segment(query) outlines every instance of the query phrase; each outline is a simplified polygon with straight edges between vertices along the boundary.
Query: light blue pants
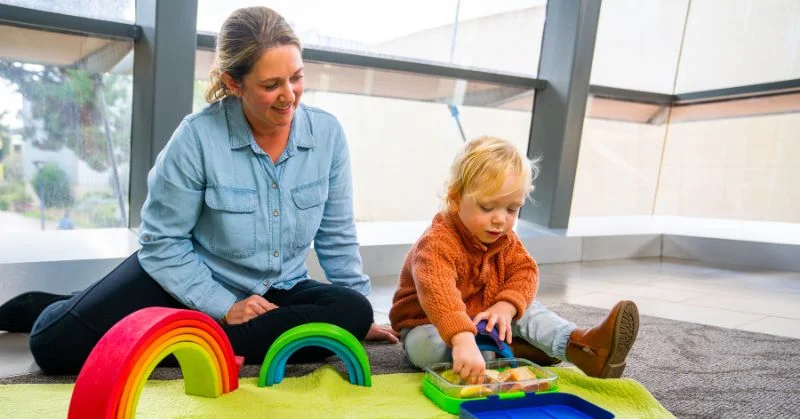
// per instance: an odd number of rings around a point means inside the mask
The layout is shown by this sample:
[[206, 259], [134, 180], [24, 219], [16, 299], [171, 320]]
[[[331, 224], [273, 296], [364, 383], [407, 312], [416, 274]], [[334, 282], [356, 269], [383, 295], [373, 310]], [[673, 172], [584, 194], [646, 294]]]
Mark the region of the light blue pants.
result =
[[[559, 316], [537, 301], [534, 301], [519, 320], [512, 321], [512, 334], [514, 339], [523, 339], [548, 355], [566, 361], [566, 347], [571, 332], [577, 328], [575, 324]], [[403, 329], [401, 333], [402, 343], [410, 361], [416, 366], [423, 369], [427, 366], [435, 363], [451, 361], [451, 349], [446, 345], [433, 325], [428, 324], [409, 329]]]

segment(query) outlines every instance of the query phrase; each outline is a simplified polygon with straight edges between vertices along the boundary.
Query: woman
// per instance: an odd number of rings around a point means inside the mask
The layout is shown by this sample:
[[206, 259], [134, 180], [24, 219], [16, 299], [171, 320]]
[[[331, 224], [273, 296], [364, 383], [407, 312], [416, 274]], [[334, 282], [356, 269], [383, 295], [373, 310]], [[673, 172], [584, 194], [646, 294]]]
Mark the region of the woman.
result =
[[[224, 23], [218, 37], [217, 56], [206, 98], [212, 105], [183, 119], [148, 175], [149, 194], [142, 209], [141, 248], [107, 276], [80, 294], [71, 297], [32, 293], [10, 301], [0, 311], [0, 327], [21, 329], [10, 317], [32, 317], [47, 304], [31, 328], [30, 347], [38, 365], [47, 373], [77, 373], [95, 344], [110, 327], [129, 314], [144, 307], [159, 306], [200, 310], [221, 322], [237, 355], [243, 355], [247, 363], [260, 364], [273, 341], [287, 329], [310, 322], [329, 322], [344, 328], [360, 339], [382, 339], [397, 342], [396, 332], [373, 323], [372, 307], [364, 295], [370, 291], [369, 278], [362, 273], [352, 207], [352, 185], [348, 152], [342, 128], [336, 119], [324, 111], [302, 105], [303, 71], [300, 42], [282, 16], [266, 7], [254, 7], [236, 10]], [[311, 280], [304, 264], [312, 242], [330, 285]], [[319, 347], [297, 354], [299, 359], [318, 359], [331, 353]]]

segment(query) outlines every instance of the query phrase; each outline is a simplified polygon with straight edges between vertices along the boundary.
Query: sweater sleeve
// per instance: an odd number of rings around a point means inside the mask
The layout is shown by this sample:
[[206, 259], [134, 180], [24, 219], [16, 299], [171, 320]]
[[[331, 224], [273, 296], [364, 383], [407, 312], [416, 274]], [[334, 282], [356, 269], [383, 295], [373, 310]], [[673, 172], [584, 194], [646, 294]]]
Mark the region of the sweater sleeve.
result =
[[451, 340], [454, 335], [467, 331], [475, 334], [477, 330], [467, 313], [460, 291], [457, 287], [457, 274], [455, 257], [448, 249], [447, 243], [437, 240], [423, 239], [418, 245], [412, 260], [411, 270], [420, 303], [425, 313], [435, 327], [446, 344], [451, 345]]
[[514, 319], [519, 319], [527, 308], [533, 302], [538, 286], [538, 267], [536, 263], [516, 236], [512, 236], [511, 246], [506, 250], [505, 261], [505, 277], [502, 289], [497, 295], [494, 302], [505, 301], [514, 305], [517, 311]]

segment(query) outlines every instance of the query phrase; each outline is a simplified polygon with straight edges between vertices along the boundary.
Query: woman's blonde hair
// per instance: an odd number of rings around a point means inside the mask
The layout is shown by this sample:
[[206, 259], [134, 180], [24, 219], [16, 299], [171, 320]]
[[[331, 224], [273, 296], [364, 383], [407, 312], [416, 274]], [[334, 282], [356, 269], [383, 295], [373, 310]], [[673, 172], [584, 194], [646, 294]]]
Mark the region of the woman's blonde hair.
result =
[[461, 198], [470, 198], [474, 199], [492, 196], [499, 192], [508, 176], [513, 175], [519, 177], [519, 190], [525, 191], [526, 199], [534, 188], [533, 182], [538, 172], [537, 162], [526, 159], [513, 144], [505, 140], [489, 136], [483, 136], [467, 142], [452, 164], [447, 189], [446, 204], [448, 209], [457, 208]]
[[301, 42], [285, 19], [275, 11], [266, 7], [249, 7], [236, 10], [225, 20], [217, 37], [216, 56], [209, 75], [210, 84], [205, 93], [205, 99], [209, 103], [219, 100], [231, 94], [221, 77], [223, 73], [229, 74], [233, 80], [241, 83], [244, 76], [250, 72], [255, 64], [266, 50], [275, 46], [294, 45], [301, 50]]

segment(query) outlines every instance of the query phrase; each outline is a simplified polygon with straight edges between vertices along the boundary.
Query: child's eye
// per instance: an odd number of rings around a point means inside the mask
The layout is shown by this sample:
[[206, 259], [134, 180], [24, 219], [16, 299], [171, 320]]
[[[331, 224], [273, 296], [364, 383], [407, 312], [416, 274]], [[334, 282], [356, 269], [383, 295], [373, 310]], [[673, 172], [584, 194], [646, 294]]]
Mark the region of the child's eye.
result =
[[518, 212], [519, 210], [519, 208], [508, 208], [508, 212], [512, 214], [514, 214]]
[[483, 205], [479, 205], [480, 209], [485, 212], [489, 212], [493, 210], [493, 208], [484, 206]]

